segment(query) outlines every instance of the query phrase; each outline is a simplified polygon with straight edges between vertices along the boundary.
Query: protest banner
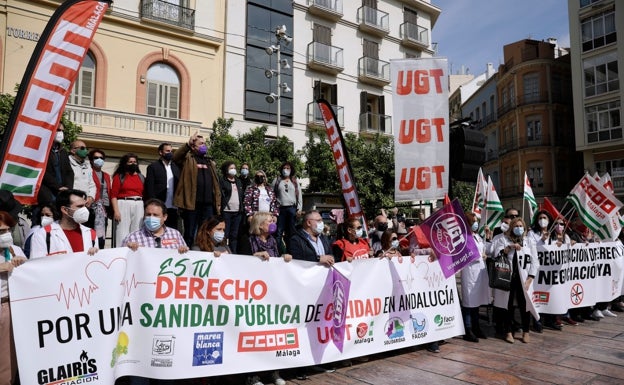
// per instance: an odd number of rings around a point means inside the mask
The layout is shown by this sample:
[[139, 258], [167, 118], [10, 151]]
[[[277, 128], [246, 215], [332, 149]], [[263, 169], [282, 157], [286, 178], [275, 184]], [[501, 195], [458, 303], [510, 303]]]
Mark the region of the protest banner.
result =
[[446, 58], [421, 58], [409, 59], [391, 60], [391, 69], [393, 90], [393, 126], [395, 130], [395, 201], [434, 200], [443, 197], [448, 191], [449, 167], [448, 63]]
[[[92, 257], [82, 253], [42, 258], [29, 261], [12, 272], [9, 282], [14, 332], [22, 383], [44, 385], [70, 380], [111, 385], [117, 377], [129, 375], [166, 379], [201, 377], [313, 365], [422, 344], [463, 334], [464, 330], [454, 278], [445, 279], [437, 263], [430, 263], [426, 257], [360, 260], [335, 264], [336, 268], [351, 284], [334, 275], [333, 270], [318, 264], [294, 260], [288, 263], [278, 258], [264, 261], [252, 256], [227, 255], [215, 259], [212, 253], [194, 252], [179, 255], [176, 250], [140, 248], [136, 253], [126, 248], [102, 250]], [[324, 290], [327, 282], [338, 282], [349, 291], [348, 297], [332, 288]], [[342, 346], [331, 341], [336, 337], [342, 339]]]
[[583, 244], [578, 242], [574, 245], [543, 245], [537, 246], [537, 252], [540, 265], [540, 269], [533, 283], [534, 297], [534, 303], [537, 310], [542, 313], [555, 314], [564, 314], [571, 308], [591, 306], [599, 302], [608, 302], [622, 294], [622, 287], [624, 259], [624, 249], [620, 241]]

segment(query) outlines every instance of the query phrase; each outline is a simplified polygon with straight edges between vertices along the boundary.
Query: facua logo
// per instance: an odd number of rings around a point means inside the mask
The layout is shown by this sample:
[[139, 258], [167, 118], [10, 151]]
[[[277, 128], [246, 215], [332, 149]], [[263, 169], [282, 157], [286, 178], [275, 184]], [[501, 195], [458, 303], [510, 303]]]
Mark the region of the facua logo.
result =
[[66, 383], [70, 378], [72, 383], [76, 384], [90, 382], [98, 379], [96, 360], [89, 358], [87, 352], [83, 350], [79, 357], [78, 361], [65, 364], [38, 371], [37, 376], [38, 384], [42, 385], [46, 384], [51, 385]]
[[454, 326], [454, 322], [455, 316], [445, 316], [438, 314], [434, 317], [434, 322], [437, 327], [437, 330], [447, 329], [450, 328]]
[[239, 334], [238, 345], [238, 352], [269, 351], [288, 349], [295, 349], [299, 348], [298, 336], [297, 329], [284, 329], [282, 330], [261, 331], [253, 332], [243, 332]]

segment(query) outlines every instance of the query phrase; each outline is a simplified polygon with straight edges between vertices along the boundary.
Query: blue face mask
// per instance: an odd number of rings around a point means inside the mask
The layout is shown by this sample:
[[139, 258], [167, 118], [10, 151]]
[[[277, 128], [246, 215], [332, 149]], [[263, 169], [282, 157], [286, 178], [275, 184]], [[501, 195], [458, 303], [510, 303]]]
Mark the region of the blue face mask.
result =
[[514, 227], [513, 231], [514, 235], [518, 236], [522, 236], [524, 233], [524, 228], [522, 227]]
[[144, 224], [147, 229], [152, 232], [157, 231], [161, 226], [160, 218], [151, 216], [144, 218]]
[[475, 232], [478, 230], [479, 226], [478, 222], [474, 222], [471, 227], [471, 229], [474, 233]]

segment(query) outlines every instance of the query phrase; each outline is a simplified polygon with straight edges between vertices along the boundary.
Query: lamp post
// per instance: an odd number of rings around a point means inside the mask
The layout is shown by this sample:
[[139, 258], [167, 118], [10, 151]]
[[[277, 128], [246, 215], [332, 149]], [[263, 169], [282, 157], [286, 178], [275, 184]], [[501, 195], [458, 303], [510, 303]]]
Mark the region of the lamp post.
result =
[[282, 93], [287, 93], [292, 91], [286, 82], [282, 83], [281, 80], [281, 74], [282, 70], [291, 68], [287, 60], [288, 59], [281, 59], [281, 42], [284, 41], [286, 45], [290, 44], [292, 41], [292, 37], [289, 37], [286, 33], [286, 26], [283, 25], [276, 28], [275, 34], [277, 41], [276, 45], [272, 45], [265, 48], [265, 52], [269, 55], [272, 55], [275, 51], [277, 59], [277, 69], [269, 69], [265, 70], [265, 75], [269, 80], [275, 75], [277, 82], [277, 86], [276, 93], [271, 92], [265, 99], [269, 104], [277, 102], [277, 111], [276, 136], [280, 137], [281, 117], [281, 97]]

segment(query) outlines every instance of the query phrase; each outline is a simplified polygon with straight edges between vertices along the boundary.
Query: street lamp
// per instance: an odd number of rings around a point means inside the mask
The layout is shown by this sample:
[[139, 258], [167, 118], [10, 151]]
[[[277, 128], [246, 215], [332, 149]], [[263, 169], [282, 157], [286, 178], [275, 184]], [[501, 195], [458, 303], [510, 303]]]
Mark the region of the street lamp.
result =
[[264, 98], [270, 104], [277, 102], [277, 111], [276, 136], [280, 137], [281, 115], [281, 97], [282, 93], [287, 93], [292, 91], [286, 82], [281, 83], [281, 74], [282, 70], [291, 69], [287, 59], [281, 59], [281, 43], [283, 40], [287, 46], [292, 42], [292, 37], [286, 35], [286, 25], [276, 27], [275, 36], [277, 40], [276, 44], [265, 48], [265, 52], [270, 56], [274, 53], [276, 53], [277, 59], [277, 69], [265, 69], [265, 76], [269, 79], [276, 77], [277, 83], [276, 93], [272, 92]]

